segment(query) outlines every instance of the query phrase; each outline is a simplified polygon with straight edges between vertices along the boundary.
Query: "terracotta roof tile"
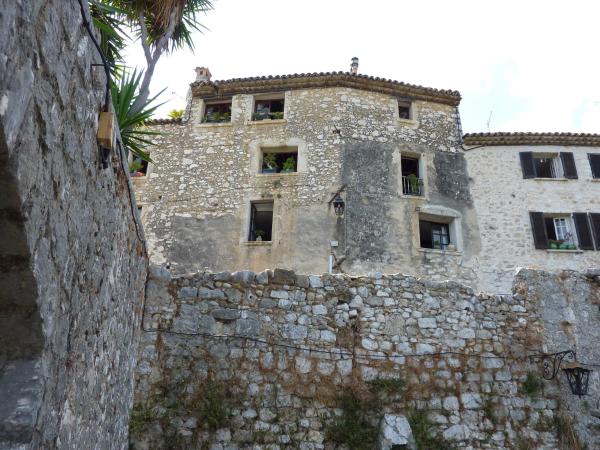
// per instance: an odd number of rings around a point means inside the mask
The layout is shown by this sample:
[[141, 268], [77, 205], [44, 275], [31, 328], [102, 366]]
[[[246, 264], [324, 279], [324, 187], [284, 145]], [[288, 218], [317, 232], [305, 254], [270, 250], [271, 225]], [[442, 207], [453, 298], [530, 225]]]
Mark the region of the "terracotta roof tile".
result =
[[464, 144], [468, 146], [499, 146], [522, 145], [550, 145], [573, 146], [600, 146], [600, 134], [582, 133], [537, 132], [495, 132], [493, 133], [468, 133], [463, 136]]
[[272, 75], [212, 81], [201, 81], [191, 83], [192, 90], [195, 95], [203, 97], [220, 96], [230, 96], [239, 93], [254, 93], [267, 92], [275, 90], [286, 90], [337, 86], [361, 89], [421, 100], [432, 101], [457, 106], [461, 99], [459, 91], [431, 88], [378, 77], [339, 71], [340, 72], [321, 72], [281, 75]]
[[155, 119], [151, 119], [146, 121], [145, 124], [149, 126], [156, 125], [177, 124], [182, 124], [182, 119], [180, 118], [176, 119], [166, 118], [159, 118]]

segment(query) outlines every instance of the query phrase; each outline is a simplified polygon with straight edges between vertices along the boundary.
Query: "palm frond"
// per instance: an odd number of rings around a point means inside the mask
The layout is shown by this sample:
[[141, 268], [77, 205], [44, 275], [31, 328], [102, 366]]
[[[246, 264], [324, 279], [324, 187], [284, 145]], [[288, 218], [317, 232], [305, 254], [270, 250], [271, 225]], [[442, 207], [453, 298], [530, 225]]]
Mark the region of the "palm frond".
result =
[[125, 19], [126, 11], [108, 2], [108, 0], [89, 0], [89, 6], [94, 26], [100, 31], [100, 46], [110, 66], [111, 73], [112, 77], [117, 78], [121, 75], [120, 66], [123, 61], [122, 53], [128, 43], [129, 39], [124, 28], [126, 25]]
[[139, 90], [143, 75], [143, 71], [134, 70], [131, 72], [125, 72], [118, 82], [112, 82], [111, 89], [113, 105], [120, 130], [123, 144], [127, 151], [131, 151], [135, 155], [147, 161], [152, 161], [147, 150], [149, 146], [156, 145], [147, 137], [161, 135], [161, 133], [149, 130], [145, 126], [146, 122], [162, 104], [153, 104], [157, 98], [164, 90], [155, 96], [147, 100], [142, 109], [138, 111], [134, 111], [132, 107], [138, 97]]

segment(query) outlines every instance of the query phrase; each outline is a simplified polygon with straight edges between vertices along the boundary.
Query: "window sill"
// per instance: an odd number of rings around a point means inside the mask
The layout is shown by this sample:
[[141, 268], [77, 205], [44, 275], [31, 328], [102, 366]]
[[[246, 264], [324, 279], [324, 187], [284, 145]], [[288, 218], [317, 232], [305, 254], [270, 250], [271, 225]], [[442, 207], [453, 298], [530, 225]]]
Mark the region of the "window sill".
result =
[[591, 178], [590, 181], [593, 182], [600, 182], [600, 178]]
[[203, 122], [198, 125], [203, 128], [222, 127], [230, 127], [234, 124], [231, 121], [229, 122], [221, 122], [211, 123]]
[[573, 250], [567, 249], [546, 249], [546, 252], [553, 253], [583, 253], [583, 250], [577, 249]]
[[434, 249], [426, 248], [419, 248], [418, 251], [422, 253], [429, 253], [447, 255], [457, 256], [461, 256], [462, 252], [457, 250], [453, 251], [449, 250]]
[[532, 179], [535, 181], [560, 181], [564, 182], [569, 181], [572, 179], [566, 178], [550, 178], [536, 177]]
[[397, 123], [401, 125], [408, 126], [418, 126], [418, 122], [416, 120], [412, 119], [407, 119], [397, 118]]
[[426, 201], [427, 199], [428, 198], [424, 195], [414, 195], [400, 194], [399, 197], [405, 199], [412, 199], [422, 201]]
[[272, 241], [244, 241], [246, 242], [242, 242], [242, 245], [252, 247], [269, 247], [272, 245]]
[[257, 121], [246, 121], [245, 124], [248, 125], [263, 125], [267, 124], [268, 125], [281, 124], [285, 124], [287, 123], [287, 119], [283, 118], [285, 119], [268, 119]]
[[255, 175], [258, 177], [262, 177], [271, 178], [281, 176], [285, 177], [290, 176], [295, 176], [299, 174], [299, 172], [281, 172], [277, 173], [259, 173]]

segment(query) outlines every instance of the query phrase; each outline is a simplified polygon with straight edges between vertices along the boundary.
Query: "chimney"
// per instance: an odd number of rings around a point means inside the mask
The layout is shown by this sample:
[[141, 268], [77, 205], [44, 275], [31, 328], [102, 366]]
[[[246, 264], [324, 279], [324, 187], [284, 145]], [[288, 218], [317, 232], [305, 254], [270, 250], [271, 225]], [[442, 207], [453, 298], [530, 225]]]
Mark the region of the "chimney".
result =
[[210, 70], [206, 67], [196, 67], [195, 71], [196, 73], [196, 82], [207, 82], [211, 80], [211, 76]]
[[358, 71], [358, 63], [359, 59], [357, 57], [353, 57], [351, 60], [351, 66], [350, 70], [351, 74], [356, 75]]

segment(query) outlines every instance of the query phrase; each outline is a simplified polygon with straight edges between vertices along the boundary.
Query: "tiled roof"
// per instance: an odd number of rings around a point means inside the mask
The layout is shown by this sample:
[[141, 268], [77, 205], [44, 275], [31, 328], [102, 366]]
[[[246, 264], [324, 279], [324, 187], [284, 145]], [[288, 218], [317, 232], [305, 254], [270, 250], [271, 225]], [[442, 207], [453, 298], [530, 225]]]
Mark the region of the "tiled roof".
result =
[[340, 71], [341, 72], [330, 72], [310, 73], [242, 78], [237, 78], [226, 80], [194, 82], [191, 84], [193, 95], [203, 97], [210, 97], [229, 96], [242, 93], [247, 94], [287, 90], [326, 87], [347, 87], [383, 93], [390, 95], [441, 103], [457, 106], [461, 99], [460, 92], [453, 90], [445, 90], [425, 87], [383, 78]]
[[532, 145], [550, 145], [573, 146], [600, 146], [600, 134], [582, 133], [556, 133], [510, 132], [497, 132], [493, 133], [468, 133], [463, 136], [464, 144], [468, 146], [489, 146]]
[[159, 118], [157, 119], [151, 119], [146, 121], [145, 124], [149, 126], [156, 125], [175, 124], [179, 124], [183, 123], [181, 118], [176, 119], [168, 118]]

